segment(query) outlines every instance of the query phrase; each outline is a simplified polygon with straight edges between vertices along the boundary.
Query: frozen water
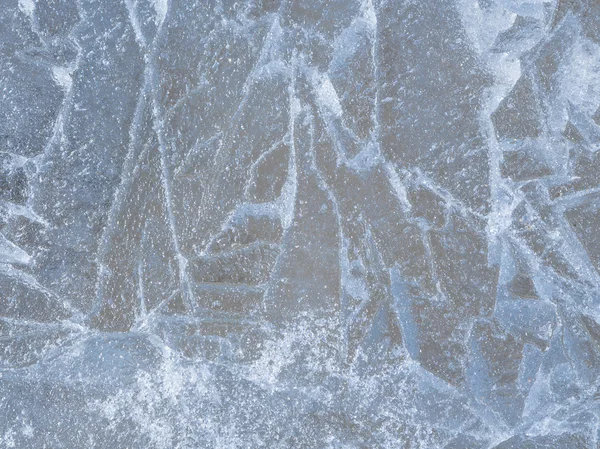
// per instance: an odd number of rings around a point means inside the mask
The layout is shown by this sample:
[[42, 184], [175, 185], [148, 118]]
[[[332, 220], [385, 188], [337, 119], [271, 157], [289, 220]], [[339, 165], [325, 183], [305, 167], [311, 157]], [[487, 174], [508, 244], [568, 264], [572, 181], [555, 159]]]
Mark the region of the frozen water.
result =
[[600, 449], [600, 3], [596, 0], [0, 0], [0, 448], [243, 448]]

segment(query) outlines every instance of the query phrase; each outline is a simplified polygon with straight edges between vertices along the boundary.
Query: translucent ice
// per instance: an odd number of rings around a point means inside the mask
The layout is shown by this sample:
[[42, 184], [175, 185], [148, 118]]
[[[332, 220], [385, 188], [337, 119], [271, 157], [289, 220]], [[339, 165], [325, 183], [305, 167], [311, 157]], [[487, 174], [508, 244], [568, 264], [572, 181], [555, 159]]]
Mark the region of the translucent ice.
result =
[[523, 449], [599, 448], [600, 401], [600, 3], [595, 0], [246, 0], [2, 0], [0, 11], [0, 447], [196, 448], [201, 447]]

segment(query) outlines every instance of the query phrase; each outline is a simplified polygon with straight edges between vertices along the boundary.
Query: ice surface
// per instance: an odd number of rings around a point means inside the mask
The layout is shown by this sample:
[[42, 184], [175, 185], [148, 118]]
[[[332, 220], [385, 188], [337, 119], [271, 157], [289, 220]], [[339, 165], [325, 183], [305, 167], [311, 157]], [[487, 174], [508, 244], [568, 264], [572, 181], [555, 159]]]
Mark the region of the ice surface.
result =
[[0, 0], [0, 448], [299, 448], [600, 449], [600, 3], [596, 0], [245, 0]]

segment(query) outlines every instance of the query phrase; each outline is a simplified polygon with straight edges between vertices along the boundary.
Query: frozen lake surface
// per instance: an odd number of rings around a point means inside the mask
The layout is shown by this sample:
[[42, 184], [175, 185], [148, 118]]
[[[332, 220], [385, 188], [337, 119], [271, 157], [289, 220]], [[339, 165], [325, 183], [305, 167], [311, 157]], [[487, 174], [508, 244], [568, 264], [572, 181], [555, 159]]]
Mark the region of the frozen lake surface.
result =
[[600, 433], [600, 1], [591, 0], [0, 0], [0, 448], [218, 448], [599, 449]]

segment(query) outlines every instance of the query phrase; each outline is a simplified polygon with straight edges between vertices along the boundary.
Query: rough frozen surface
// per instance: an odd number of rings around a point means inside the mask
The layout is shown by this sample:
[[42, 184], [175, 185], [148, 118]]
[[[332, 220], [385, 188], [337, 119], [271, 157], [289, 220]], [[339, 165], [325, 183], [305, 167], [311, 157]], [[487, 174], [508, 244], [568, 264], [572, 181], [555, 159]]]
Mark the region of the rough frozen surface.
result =
[[600, 439], [600, 2], [593, 0], [0, 0], [0, 448], [293, 448], [598, 449]]

